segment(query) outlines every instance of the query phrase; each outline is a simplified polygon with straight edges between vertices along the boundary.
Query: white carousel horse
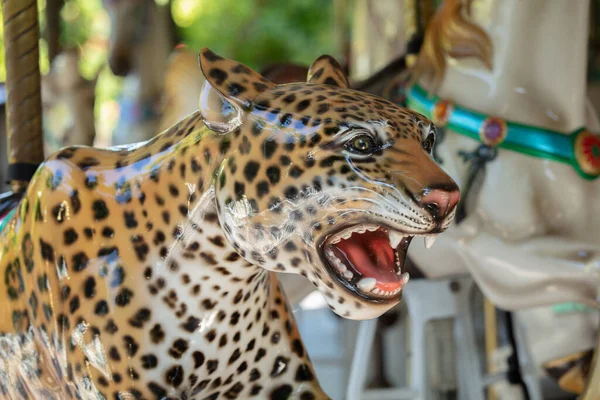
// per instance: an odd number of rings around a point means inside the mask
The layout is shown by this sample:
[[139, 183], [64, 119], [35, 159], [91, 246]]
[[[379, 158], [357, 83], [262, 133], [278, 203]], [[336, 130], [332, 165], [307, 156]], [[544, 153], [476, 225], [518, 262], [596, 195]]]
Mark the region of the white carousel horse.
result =
[[88, 80], [81, 76], [78, 69], [79, 55], [76, 50], [66, 50], [57, 55], [52, 64], [50, 72], [42, 78], [41, 82], [43, 113], [45, 154], [50, 154], [65, 146], [80, 145], [92, 146], [96, 135], [94, 114], [96, 78]]
[[104, 0], [103, 2], [111, 21], [111, 31], [109, 55], [109, 65], [114, 74], [125, 77], [123, 94], [120, 101], [121, 111], [120, 120], [113, 136], [113, 145], [120, 145], [148, 140], [157, 134], [157, 130], [161, 116], [161, 103], [164, 86], [167, 61], [173, 50], [175, 44], [171, 27], [171, 22], [167, 6], [158, 6], [154, 0]]
[[[468, 213], [461, 225], [455, 225], [429, 250], [415, 243], [410, 255], [427, 277], [433, 278], [470, 272], [489, 299], [500, 308], [514, 310], [571, 302], [597, 307], [600, 280], [600, 178], [600, 138], [590, 133], [600, 131], [598, 119], [586, 96], [586, 80], [589, 1], [566, 2], [559, 0], [474, 0], [468, 16], [460, 0], [447, 0], [428, 28], [416, 69], [420, 75], [418, 85], [436, 96], [432, 97], [415, 86], [409, 93], [409, 105], [434, 118], [438, 126], [446, 127], [443, 143], [438, 149], [444, 168], [458, 183], [464, 195], [470, 174], [470, 165], [458, 155], [467, 153], [473, 161], [478, 156], [474, 151], [486, 140], [488, 154], [497, 153], [494, 159], [485, 164], [485, 172], [478, 176], [465, 203]], [[592, 348], [598, 321], [598, 313], [580, 313], [574, 320], [536, 338], [537, 346], [545, 351], [543, 362]], [[556, 314], [546, 316], [555, 321]]]

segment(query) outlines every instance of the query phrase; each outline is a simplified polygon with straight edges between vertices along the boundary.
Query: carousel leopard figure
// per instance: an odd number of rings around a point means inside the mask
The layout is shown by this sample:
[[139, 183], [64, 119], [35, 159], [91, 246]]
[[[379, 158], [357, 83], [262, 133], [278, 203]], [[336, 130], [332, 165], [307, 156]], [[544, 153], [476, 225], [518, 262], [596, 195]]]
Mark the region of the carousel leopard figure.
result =
[[425, 117], [374, 96], [351, 90], [339, 64], [328, 55], [315, 60], [306, 83], [275, 85], [247, 67], [203, 49], [200, 54], [200, 67], [207, 81], [200, 97], [199, 110], [147, 143], [109, 149], [74, 147], [61, 150], [43, 163], [1, 233], [0, 292], [3, 297], [0, 322], [0, 391], [5, 399], [325, 399], [274, 271], [302, 274], [316, 286], [336, 314], [351, 319], [375, 318], [397, 304], [408, 278], [403, 266], [410, 239], [421, 235], [428, 243], [451, 224], [459, 195], [457, 186], [430, 157], [436, 130]]

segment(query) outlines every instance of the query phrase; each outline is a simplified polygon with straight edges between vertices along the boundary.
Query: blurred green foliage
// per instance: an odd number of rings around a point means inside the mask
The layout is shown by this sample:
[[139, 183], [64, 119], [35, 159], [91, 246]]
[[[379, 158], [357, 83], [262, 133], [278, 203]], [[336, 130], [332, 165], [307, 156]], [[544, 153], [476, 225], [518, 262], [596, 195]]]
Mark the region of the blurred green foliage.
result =
[[172, 14], [184, 43], [196, 50], [208, 46], [214, 51], [227, 57], [232, 58], [258, 69], [272, 62], [289, 61], [308, 65], [320, 55], [327, 53], [335, 55], [335, 47], [334, 2], [330, 0], [256, 0], [252, 1], [230, 0], [172, 0]]
[[[153, 0], [161, 6], [169, 7], [180, 42], [197, 51], [204, 47], [209, 47], [214, 51], [226, 57], [238, 60], [257, 70], [273, 62], [291, 62], [308, 65], [319, 56], [326, 53], [340, 57], [336, 52], [334, 14], [335, 0]], [[110, 136], [117, 117], [107, 117], [116, 106], [116, 100], [123, 89], [123, 79], [114, 76], [107, 65], [110, 22], [101, 0], [65, 0], [60, 13], [60, 48], [78, 48], [80, 55], [80, 73], [87, 79], [99, 78], [96, 88], [96, 113], [97, 127]], [[46, 3], [53, 0], [38, 0], [41, 36], [40, 43], [40, 67], [43, 75], [49, 72], [48, 46], [43, 34], [46, 29]], [[6, 79], [3, 42], [3, 32], [0, 28], [0, 83]]]
[[[218, 53], [245, 63], [254, 68], [260, 68], [269, 63], [282, 61], [309, 64], [320, 55], [326, 53], [338, 56], [335, 48], [334, 4], [333, 0], [155, 0], [158, 4], [170, 7], [172, 15], [182, 42], [195, 50], [208, 46]], [[61, 18], [60, 45], [67, 48], [78, 47], [82, 50], [81, 71], [86, 78], [92, 78], [106, 62], [106, 50], [101, 51], [100, 47], [105, 47], [110, 28], [109, 21], [102, 6], [102, 0], [66, 0], [60, 14]], [[40, 43], [42, 72], [47, 73], [49, 68], [47, 46], [43, 38]], [[0, 29], [0, 82], [5, 80], [3, 37]], [[38, 0], [40, 19], [40, 28], [43, 32], [46, 26], [45, 19], [46, 0]]]

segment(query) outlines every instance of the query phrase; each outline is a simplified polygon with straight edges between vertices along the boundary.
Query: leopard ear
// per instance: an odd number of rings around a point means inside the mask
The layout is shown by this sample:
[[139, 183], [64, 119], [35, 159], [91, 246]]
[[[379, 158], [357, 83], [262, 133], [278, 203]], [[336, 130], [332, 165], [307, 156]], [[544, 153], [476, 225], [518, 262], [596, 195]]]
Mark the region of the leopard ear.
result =
[[262, 92], [276, 85], [248, 67], [235, 61], [223, 58], [205, 47], [199, 54], [200, 67], [206, 80], [201, 93], [199, 108], [205, 124], [210, 129], [218, 133], [223, 133], [231, 131], [241, 124], [243, 110], [249, 110], [254, 99]]
[[349, 82], [343, 69], [337, 61], [332, 57], [327, 55], [323, 55], [313, 62], [309, 70], [307, 83], [309, 83], [330, 85], [342, 88], [349, 88]]

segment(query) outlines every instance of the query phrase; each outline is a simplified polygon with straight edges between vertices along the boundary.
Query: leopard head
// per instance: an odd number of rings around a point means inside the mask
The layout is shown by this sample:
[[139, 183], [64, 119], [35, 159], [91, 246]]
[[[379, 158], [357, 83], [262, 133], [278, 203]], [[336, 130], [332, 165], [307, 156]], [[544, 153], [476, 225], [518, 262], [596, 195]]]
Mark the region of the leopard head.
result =
[[435, 163], [431, 153], [435, 138], [435, 127], [426, 117], [377, 97], [351, 89], [340, 65], [330, 56], [322, 56], [312, 64], [306, 83], [276, 85], [240, 63], [222, 58], [205, 48], [200, 55], [201, 68], [206, 79], [200, 100], [200, 112], [206, 125], [223, 138], [223, 161], [215, 172], [215, 194], [220, 222], [229, 241], [248, 261], [267, 270], [301, 274], [310, 280], [325, 297], [330, 307], [341, 316], [354, 319], [375, 318], [400, 301], [402, 289], [408, 280], [405, 261], [409, 245], [415, 236], [423, 236], [428, 244], [452, 223], [459, 197], [458, 185]]

